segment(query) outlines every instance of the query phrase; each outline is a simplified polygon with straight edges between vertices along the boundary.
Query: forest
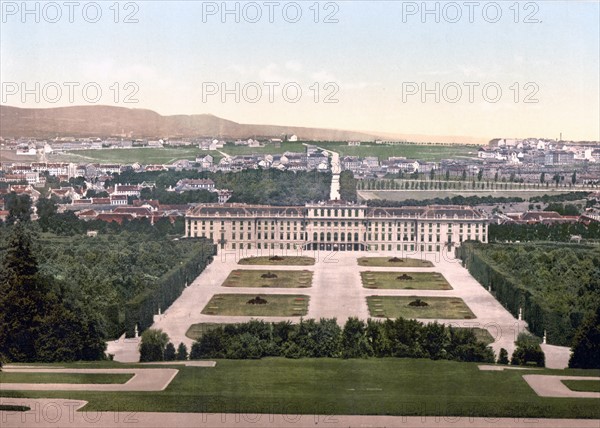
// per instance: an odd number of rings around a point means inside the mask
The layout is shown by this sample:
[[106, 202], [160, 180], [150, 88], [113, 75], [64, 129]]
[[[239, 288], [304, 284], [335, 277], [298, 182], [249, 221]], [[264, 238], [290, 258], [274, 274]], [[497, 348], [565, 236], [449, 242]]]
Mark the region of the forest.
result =
[[600, 240], [600, 223], [594, 221], [588, 225], [579, 222], [577, 223], [568, 223], [552, 225], [540, 224], [489, 224], [489, 234], [488, 238], [490, 242], [513, 242], [518, 241], [522, 242], [541, 241], [569, 242], [572, 235], [579, 235], [585, 240]]
[[600, 305], [600, 251], [597, 247], [569, 244], [544, 243], [526, 244], [484, 244], [468, 242], [457, 249], [457, 253], [473, 276], [485, 287], [489, 287], [500, 303], [517, 318], [520, 307], [531, 332], [540, 337], [546, 332], [548, 343], [563, 346], [571, 346], [574, 337], [583, 320], [593, 315]]
[[[14, 254], [13, 235], [25, 225], [37, 276], [41, 284], [49, 284], [48, 289], [53, 290], [58, 299], [69, 307], [75, 307], [84, 312], [86, 319], [94, 320], [93, 325], [99, 336], [104, 340], [118, 337], [125, 331], [132, 336], [136, 323], [140, 331], [150, 326], [159, 307], [165, 310], [198, 275], [212, 259], [215, 250], [213, 244], [203, 239], [174, 240], [172, 236], [157, 234], [150, 229], [141, 228], [137, 231], [130, 231], [125, 227], [114, 226], [110, 233], [89, 237], [85, 235], [62, 236], [48, 232], [42, 232], [36, 223], [20, 222], [13, 226], [0, 227], [0, 266], [4, 266], [12, 259], [23, 259], [22, 255]], [[0, 286], [0, 295], [10, 289], [15, 297], [27, 292], [26, 288], [19, 288], [20, 280], [17, 276], [4, 278]]]

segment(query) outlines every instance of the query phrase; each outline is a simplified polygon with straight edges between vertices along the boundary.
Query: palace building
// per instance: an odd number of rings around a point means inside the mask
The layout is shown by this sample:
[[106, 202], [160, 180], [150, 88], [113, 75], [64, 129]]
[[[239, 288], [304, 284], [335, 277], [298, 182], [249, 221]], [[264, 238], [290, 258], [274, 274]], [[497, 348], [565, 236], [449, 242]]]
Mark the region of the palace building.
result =
[[376, 251], [433, 252], [451, 249], [468, 240], [487, 242], [489, 217], [470, 206], [438, 205], [423, 207], [372, 207], [337, 200], [292, 207], [284, 207], [238, 204], [201, 204], [186, 212], [185, 237], [205, 237], [214, 241], [220, 250], [281, 250]]

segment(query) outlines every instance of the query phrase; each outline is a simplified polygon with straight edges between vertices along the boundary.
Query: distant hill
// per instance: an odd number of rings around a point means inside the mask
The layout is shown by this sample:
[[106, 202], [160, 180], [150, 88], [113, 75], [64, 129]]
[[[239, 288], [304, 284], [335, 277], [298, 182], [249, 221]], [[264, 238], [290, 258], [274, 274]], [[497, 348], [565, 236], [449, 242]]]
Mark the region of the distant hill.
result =
[[414, 142], [427, 142], [481, 144], [483, 139], [469, 137], [417, 135], [363, 132], [317, 128], [251, 124], [242, 124], [207, 114], [163, 116], [151, 110], [106, 106], [80, 106], [49, 108], [22, 108], [0, 105], [0, 136], [4, 138], [32, 137], [37, 138], [78, 137], [172, 138], [193, 137], [212, 137], [238, 139], [257, 138], [275, 138], [285, 134], [290, 135], [296, 134], [301, 140], [324, 141], [340, 141], [355, 140], [359, 141], [384, 140], [404, 140]]
[[0, 134], [3, 138], [18, 137], [52, 138], [57, 137], [102, 137], [117, 136], [136, 138], [216, 137], [227, 138], [273, 138], [284, 134], [291, 135], [295, 134], [305, 140], [373, 140], [378, 136], [366, 133], [338, 130], [313, 128], [241, 124], [208, 114], [163, 116], [151, 110], [104, 106], [82, 106], [36, 109], [0, 106]]

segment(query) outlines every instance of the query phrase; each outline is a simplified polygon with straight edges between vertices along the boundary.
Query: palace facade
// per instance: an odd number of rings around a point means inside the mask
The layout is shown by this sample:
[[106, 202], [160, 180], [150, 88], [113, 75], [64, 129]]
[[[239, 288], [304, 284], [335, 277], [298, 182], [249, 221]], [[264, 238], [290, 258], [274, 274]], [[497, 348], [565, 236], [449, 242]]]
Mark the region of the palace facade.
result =
[[470, 240], [487, 241], [489, 219], [485, 214], [471, 207], [461, 206], [396, 207], [392, 208], [374, 207], [340, 201], [331, 201], [292, 207], [284, 207], [238, 204], [201, 204], [186, 212], [185, 237], [205, 237], [213, 240], [220, 250], [298, 250], [439, 252], [458, 246], [464, 241]]

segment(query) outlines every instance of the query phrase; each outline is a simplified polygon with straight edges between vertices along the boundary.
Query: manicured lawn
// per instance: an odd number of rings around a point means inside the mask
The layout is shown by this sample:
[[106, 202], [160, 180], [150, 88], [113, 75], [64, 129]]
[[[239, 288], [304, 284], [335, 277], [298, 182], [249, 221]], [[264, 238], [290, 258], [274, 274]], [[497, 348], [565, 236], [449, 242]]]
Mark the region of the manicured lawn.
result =
[[[379, 317], [396, 318], [401, 317], [411, 319], [474, 319], [475, 316], [463, 300], [457, 297], [430, 297], [408, 296], [369, 296], [367, 299], [368, 308], [371, 316]], [[408, 305], [417, 299], [426, 302], [429, 306], [410, 306]]]
[[[529, 418], [600, 418], [600, 407], [597, 399], [551, 398], [538, 397], [521, 376], [526, 373], [599, 376], [598, 370], [480, 371], [475, 363], [405, 359], [299, 359], [270, 358], [261, 360], [218, 360], [215, 368], [205, 368], [177, 366], [180, 372], [164, 391], [152, 392], [19, 391], [1, 391], [2, 395], [8, 397], [57, 398], [87, 400], [85, 411], [205, 412], [336, 415], [341, 414], [427, 416], [463, 416]], [[456, 427], [468, 425], [467, 418], [456, 422]]]
[[[240, 316], [302, 316], [306, 315], [308, 310], [309, 296], [303, 295], [275, 295], [269, 294], [265, 295], [243, 294], [216, 294], [211, 299], [202, 311], [202, 314], [213, 315]], [[249, 304], [248, 301], [257, 297], [267, 300], [267, 304]]]
[[464, 329], [466, 330], [468, 329], [473, 331], [477, 340], [484, 343], [484, 344], [489, 345], [495, 341], [495, 339], [489, 331], [485, 329], [481, 328], [473, 327], [475, 328], [463, 327], [455, 327], [455, 329], [460, 330]]
[[194, 340], [198, 340], [200, 338], [206, 333], [219, 327], [226, 325], [222, 323], [198, 323], [190, 326], [187, 331], [186, 334], [187, 337]]
[[358, 258], [358, 262], [359, 266], [387, 267], [407, 267], [411, 268], [416, 267], [433, 267], [433, 263], [427, 260], [417, 259], [412, 258], [388, 257], [362, 257]]
[[361, 273], [363, 287], [375, 289], [415, 289], [438, 290], [449, 290], [453, 289], [441, 273], [433, 272], [376, 272], [366, 271]]
[[74, 373], [29, 373], [3, 372], [0, 375], [0, 383], [33, 383], [37, 384], [44, 383], [84, 384], [111, 384], [116, 383], [120, 384], [125, 383], [133, 377], [133, 374], [125, 374], [121, 373], [117, 374]]
[[258, 257], [254, 257], [246, 258], [241, 259], [238, 263], [244, 265], [271, 265], [276, 266], [281, 265], [281, 266], [285, 265], [306, 266], [315, 264], [315, 259], [311, 257], [299, 256], [262, 256]]
[[596, 380], [563, 380], [562, 383], [566, 385], [569, 389], [574, 391], [591, 392], [600, 392], [600, 381]]
[[311, 287], [313, 272], [305, 270], [299, 271], [272, 270], [274, 271], [264, 270], [233, 270], [221, 286], [228, 287], [250, 287], [273, 288], [306, 288]]

